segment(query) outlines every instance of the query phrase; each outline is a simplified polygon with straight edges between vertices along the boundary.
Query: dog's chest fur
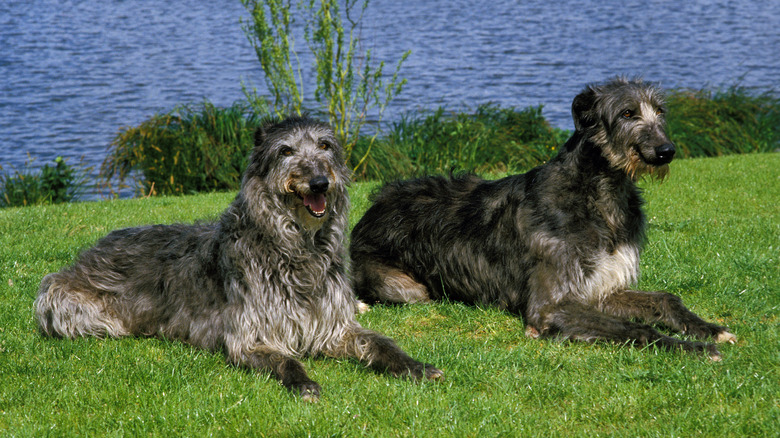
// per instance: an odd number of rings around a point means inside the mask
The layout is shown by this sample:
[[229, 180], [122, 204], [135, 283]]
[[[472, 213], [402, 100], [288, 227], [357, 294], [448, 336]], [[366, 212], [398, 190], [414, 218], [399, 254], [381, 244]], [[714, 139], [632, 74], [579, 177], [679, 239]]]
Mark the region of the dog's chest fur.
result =
[[600, 170], [598, 165], [590, 163], [568, 166], [560, 161], [552, 164], [537, 178], [542, 194], [529, 208], [534, 216], [521, 222], [521, 227], [534, 230], [528, 239], [530, 252], [533, 258], [546, 260], [546, 264], [554, 268], [557, 285], [552, 291], [553, 299], [574, 299], [583, 303], [598, 303], [611, 294], [627, 288], [639, 279], [639, 261], [645, 226], [640, 193], [634, 184], [623, 176]]
[[580, 285], [572, 290], [573, 295], [577, 296], [582, 302], [593, 303], [599, 302], [612, 293], [625, 289], [637, 281], [639, 273], [639, 247], [629, 244], [621, 244], [611, 252], [602, 250], [593, 255], [586, 267], [580, 268], [584, 275]]
[[263, 245], [263, 241], [240, 241], [235, 242], [235, 250], [247, 252], [241, 259], [250, 263], [238, 267], [244, 286], [234, 289], [244, 291], [236, 300], [241, 310], [235, 313], [242, 319], [234, 324], [241, 336], [289, 355], [297, 356], [318, 354], [324, 347], [331, 347], [341, 337], [353, 314], [353, 301], [346, 292], [350, 290], [343, 270], [334, 265], [333, 257], [325, 252], [317, 252], [315, 247], [296, 245], [276, 245], [276, 251], [255, 251], [253, 245]]
[[[633, 184], [627, 187], [608, 184], [603, 181], [593, 191], [596, 195], [590, 205], [594, 242], [598, 242], [596, 246], [577, 248], [582, 256], [580, 271], [584, 274], [577, 288], [571, 292], [583, 302], [594, 303], [601, 301], [608, 295], [627, 288], [638, 280], [639, 272], [639, 261], [644, 230], [644, 217], [641, 207], [641, 198]], [[618, 191], [630, 192], [627, 195]]]

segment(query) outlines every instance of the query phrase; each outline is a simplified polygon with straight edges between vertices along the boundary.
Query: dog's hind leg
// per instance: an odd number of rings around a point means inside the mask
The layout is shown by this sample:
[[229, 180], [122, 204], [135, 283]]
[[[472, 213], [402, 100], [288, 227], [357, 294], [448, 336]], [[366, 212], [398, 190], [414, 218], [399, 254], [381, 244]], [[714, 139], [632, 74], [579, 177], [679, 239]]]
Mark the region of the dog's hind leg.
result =
[[705, 321], [689, 310], [678, 296], [663, 291], [653, 292], [625, 290], [605, 298], [600, 305], [600, 309], [606, 313], [627, 318], [636, 318], [649, 323], [661, 323], [676, 331], [703, 339], [713, 339], [717, 342], [723, 342], [736, 343], [736, 336], [731, 333], [724, 327]]
[[49, 336], [73, 338], [81, 336], [112, 337], [125, 336], [129, 334], [123, 322], [108, 310], [108, 302], [95, 293], [74, 285], [77, 281], [60, 273], [52, 273], [43, 278], [34, 306], [36, 319], [42, 333]]
[[407, 377], [417, 380], [427, 379], [434, 380], [443, 377], [443, 372], [431, 365], [420, 362], [412, 358], [406, 353], [391, 339], [357, 325], [347, 329], [340, 343], [335, 350], [326, 352], [326, 354], [336, 357], [351, 357], [356, 358], [375, 370], [389, 373], [396, 377]]
[[355, 291], [358, 297], [367, 301], [376, 301], [392, 303], [422, 303], [431, 301], [427, 288], [423, 285], [401, 270], [375, 261], [354, 262], [353, 269], [353, 282]]
[[691, 342], [677, 339], [664, 335], [649, 325], [627, 320], [601, 312], [596, 309], [577, 302], [563, 302], [549, 309], [542, 315], [540, 323], [533, 324], [537, 327], [543, 327], [540, 333], [544, 336], [553, 336], [558, 335], [566, 338], [590, 342], [598, 340], [603, 340], [621, 343], [629, 342], [639, 346], [654, 344], [668, 350], [681, 350], [707, 354], [713, 361], [719, 361], [721, 356], [714, 344], [698, 342]]
[[260, 345], [250, 348], [229, 352], [228, 357], [230, 362], [237, 366], [252, 369], [269, 372], [282, 383], [282, 385], [305, 401], [316, 402], [319, 398], [321, 386], [309, 378], [301, 362], [276, 350]]

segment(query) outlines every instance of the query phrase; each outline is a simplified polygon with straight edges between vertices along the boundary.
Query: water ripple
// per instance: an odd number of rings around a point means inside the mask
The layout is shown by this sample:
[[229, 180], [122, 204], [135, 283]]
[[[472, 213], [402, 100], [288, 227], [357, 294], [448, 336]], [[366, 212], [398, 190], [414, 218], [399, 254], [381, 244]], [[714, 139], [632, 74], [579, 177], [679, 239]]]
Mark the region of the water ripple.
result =
[[[407, 48], [413, 51], [401, 72], [410, 82], [388, 112], [391, 121], [405, 112], [442, 106], [463, 110], [488, 101], [520, 107], [544, 104], [546, 116], [556, 125], [571, 130], [570, 101], [584, 85], [616, 74], [639, 75], [668, 87], [692, 87], [730, 85], [736, 83], [763, 91], [776, 88], [780, 70], [780, 2], [764, 0], [664, 1], [624, 0], [618, 8], [608, 1], [564, 0], [560, 2], [496, 0], [484, 5], [466, 0], [411, 1], [373, 0], [361, 28], [364, 48], [371, 48], [376, 59], [388, 61], [388, 70]], [[0, 6], [0, 142], [0, 165], [21, 166], [29, 153], [43, 163], [59, 155], [78, 157], [84, 155], [89, 164], [99, 165], [105, 155], [105, 149], [120, 127], [137, 124], [153, 114], [206, 98], [221, 106], [242, 98], [240, 83], [243, 78], [261, 89], [264, 85], [258, 63], [237, 22], [245, 13], [238, 0], [141, 2], [110, 0], [97, 2], [86, 0], [5, 0]], [[306, 70], [308, 92], [313, 90], [313, 72]], [[300, 36], [298, 46], [306, 47]]]

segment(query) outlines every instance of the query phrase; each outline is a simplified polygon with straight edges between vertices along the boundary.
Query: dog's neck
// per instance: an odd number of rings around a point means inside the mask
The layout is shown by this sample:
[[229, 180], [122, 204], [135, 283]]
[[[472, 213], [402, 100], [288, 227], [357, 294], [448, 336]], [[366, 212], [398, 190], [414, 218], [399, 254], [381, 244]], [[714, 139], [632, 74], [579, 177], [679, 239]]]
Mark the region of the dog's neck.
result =
[[565, 172], [577, 180], [607, 180], [615, 186], [631, 187], [636, 188], [635, 180], [622, 169], [614, 168], [604, 154], [602, 148], [587, 136], [576, 130], [573, 135], [561, 149], [558, 155], [550, 163], [557, 162], [560, 170]]
[[565, 176], [560, 179], [580, 191], [582, 187], [591, 187], [586, 191], [594, 195], [590, 202], [591, 208], [595, 208], [597, 213], [604, 218], [606, 224], [615, 235], [615, 240], [642, 241], [644, 236], [645, 218], [642, 209], [643, 201], [640, 190], [633, 179], [622, 170], [612, 167], [599, 146], [581, 134], [576, 133], [570, 138], [557, 157], [548, 164], [555, 167]]

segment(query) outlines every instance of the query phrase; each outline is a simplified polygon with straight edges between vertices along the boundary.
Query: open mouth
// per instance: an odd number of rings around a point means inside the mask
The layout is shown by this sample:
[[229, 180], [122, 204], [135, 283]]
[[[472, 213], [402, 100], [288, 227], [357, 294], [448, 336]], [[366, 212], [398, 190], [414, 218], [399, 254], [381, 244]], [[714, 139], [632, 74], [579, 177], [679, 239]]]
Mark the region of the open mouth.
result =
[[294, 194], [301, 202], [311, 216], [318, 219], [324, 217], [327, 212], [327, 199], [326, 195], [329, 183], [326, 177], [314, 177], [308, 183], [308, 187], [302, 185], [299, 191], [295, 181], [288, 181], [284, 186], [285, 191], [289, 194]]
[[316, 218], [320, 218], [324, 216], [326, 212], [327, 202], [325, 194], [304, 194], [306, 195], [297, 194], [302, 200], [304, 205], [309, 213]]

